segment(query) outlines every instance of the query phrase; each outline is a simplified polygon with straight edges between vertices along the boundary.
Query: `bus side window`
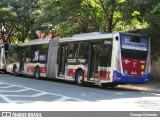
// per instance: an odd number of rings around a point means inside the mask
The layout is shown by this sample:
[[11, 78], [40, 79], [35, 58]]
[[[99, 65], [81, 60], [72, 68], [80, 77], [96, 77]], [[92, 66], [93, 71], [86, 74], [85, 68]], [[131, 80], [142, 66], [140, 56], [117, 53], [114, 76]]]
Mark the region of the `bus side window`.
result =
[[5, 56], [7, 59], [8, 55], [9, 44], [5, 44]]
[[39, 54], [39, 61], [42, 62], [46, 62], [47, 60], [47, 54], [46, 53], [43, 53]]
[[38, 49], [39, 47], [39, 53], [38, 58], [39, 62], [46, 62], [47, 61], [48, 49], [49, 45], [47, 44], [43, 44], [45, 45], [39, 45]]
[[38, 45], [35, 45], [31, 46], [31, 56], [32, 54], [31, 58], [33, 62], [37, 62], [39, 59], [39, 50]]
[[31, 46], [27, 46], [26, 48], [25, 46], [25, 62], [27, 62], [27, 63], [32, 61], [31, 50]]
[[76, 48], [74, 43], [70, 43], [69, 45], [68, 43], [67, 50], [67, 57], [70, 58], [74, 59], [75, 58], [74, 53], [76, 52], [75, 49]]
[[84, 63], [82, 64], [87, 63], [88, 59], [88, 51], [89, 53], [88, 49], [89, 51], [89, 46], [88, 42], [80, 42], [78, 46], [76, 58], [78, 59], [79, 63]]
[[38, 50], [34, 52], [34, 57], [33, 61], [38, 61], [39, 57], [39, 51]]

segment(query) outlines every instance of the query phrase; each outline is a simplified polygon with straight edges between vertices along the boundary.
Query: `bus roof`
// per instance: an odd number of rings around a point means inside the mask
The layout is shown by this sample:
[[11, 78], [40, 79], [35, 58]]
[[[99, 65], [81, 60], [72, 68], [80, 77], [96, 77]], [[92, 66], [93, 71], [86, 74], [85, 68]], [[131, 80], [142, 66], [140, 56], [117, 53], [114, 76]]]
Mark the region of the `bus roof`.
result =
[[27, 42], [17, 44], [20, 46], [35, 45], [41, 44], [45, 44], [49, 43], [49, 40], [44, 38], [45, 39], [40, 39], [30, 40]]
[[143, 36], [147, 37], [147, 35], [143, 35], [139, 33], [129, 33], [125, 32], [127, 33], [121, 33], [119, 34], [125, 35], [129, 35], [141, 37], [145, 37]]
[[[116, 36], [119, 36], [119, 34], [130, 35], [140, 36], [144, 36], [146, 35], [142, 35], [133, 33], [124, 33], [116, 32], [112, 33], [100, 32], [94, 32], [90, 33], [86, 33], [73, 35], [72, 37], [59, 38], [58, 37], [59, 41], [59, 42], [63, 42], [78, 41], [89, 41], [103, 39], [103, 40], [106, 39], [111, 39]], [[50, 40], [46, 39], [44, 38], [40, 39], [30, 40], [27, 42], [17, 44], [20, 46], [37, 45], [40, 44], [45, 44], [49, 43]], [[56, 38], [52, 39], [51, 40], [53, 40], [57, 39], [57, 36]], [[4, 45], [2, 44], [0, 44], [0, 47]]]
[[92, 40], [105, 39], [109, 39], [113, 38], [113, 36], [114, 34], [118, 34], [119, 33], [106, 33], [94, 32], [92, 33], [88, 33], [73, 35], [72, 37], [62, 38], [59, 39], [59, 42], [63, 42], [76, 41], [81, 41]]

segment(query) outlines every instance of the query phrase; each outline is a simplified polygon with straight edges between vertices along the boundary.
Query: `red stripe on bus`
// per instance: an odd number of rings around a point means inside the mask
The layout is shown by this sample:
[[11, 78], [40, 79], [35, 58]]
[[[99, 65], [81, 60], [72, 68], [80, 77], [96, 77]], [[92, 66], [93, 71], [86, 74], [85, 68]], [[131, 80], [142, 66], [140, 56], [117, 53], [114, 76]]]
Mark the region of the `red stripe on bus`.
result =
[[112, 78], [110, 76], [111, 72], [109, 71], [98, 71], [98, 79], [103, 80], [110, 80]]
[[[34, 72], [35, 70], [35, 66], [27, 66], [27, 72]], [[46, 67], [40, 67], [40, 73], [47, 73], [47, 71]]]
[[75, 69], [68, 69], [67, 72], [67, 76], [74, 76], [76, 71]]
[[40, 67], [40, 73], [47, 73], [47, 71], [46, 67]]
[[33, 66], [27, 66], [27, 72], [34, 72], [35, 71], [35, 67]]

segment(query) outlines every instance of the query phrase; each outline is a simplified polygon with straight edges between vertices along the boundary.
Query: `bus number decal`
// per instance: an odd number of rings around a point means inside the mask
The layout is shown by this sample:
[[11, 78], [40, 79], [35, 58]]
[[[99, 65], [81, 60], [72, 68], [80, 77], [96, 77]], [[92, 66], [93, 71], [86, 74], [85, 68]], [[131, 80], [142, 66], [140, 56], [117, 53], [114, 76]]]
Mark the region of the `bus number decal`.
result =
[[104, 45], [112, 45], [112, 41], [110, 40], [104, 40]]

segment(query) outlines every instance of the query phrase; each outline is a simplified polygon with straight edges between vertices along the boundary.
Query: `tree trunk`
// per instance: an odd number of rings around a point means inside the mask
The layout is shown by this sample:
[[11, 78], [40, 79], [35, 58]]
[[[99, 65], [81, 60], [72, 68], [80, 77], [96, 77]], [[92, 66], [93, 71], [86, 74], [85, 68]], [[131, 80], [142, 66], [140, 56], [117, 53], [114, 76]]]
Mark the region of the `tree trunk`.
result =
[[113, 30], [113, 18], [111, 18], [113, 17], [109, 18], [108, 27], [108, 32], [112, 32]]

